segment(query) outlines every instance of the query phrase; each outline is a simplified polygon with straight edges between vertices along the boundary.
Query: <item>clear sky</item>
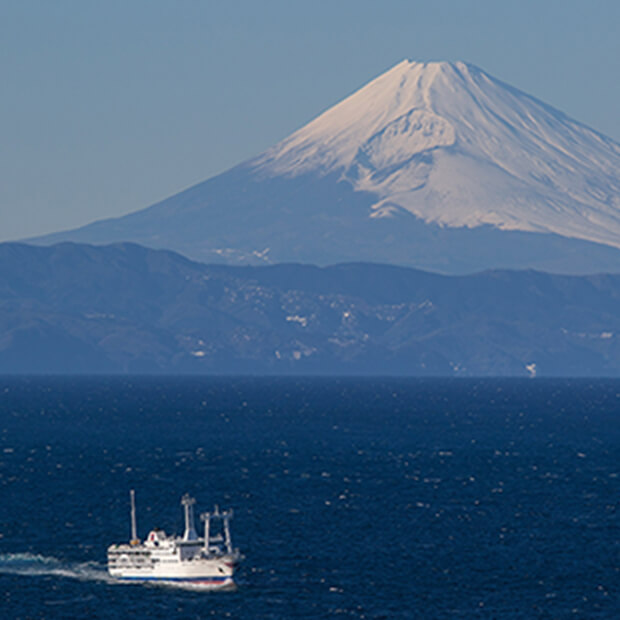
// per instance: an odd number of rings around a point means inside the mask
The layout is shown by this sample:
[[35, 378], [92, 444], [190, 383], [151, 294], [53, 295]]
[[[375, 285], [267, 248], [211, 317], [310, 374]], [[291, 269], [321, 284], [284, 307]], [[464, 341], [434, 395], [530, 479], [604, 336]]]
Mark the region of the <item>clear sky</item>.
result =
[[401, 60], [465, 60], [560, 109], [620, 142], [620, 0], [469, 0], [71, 0], [0, 0], [0, 240], [16, 239], [75, 226], [137, 210], [215, 174], [267, 148]]

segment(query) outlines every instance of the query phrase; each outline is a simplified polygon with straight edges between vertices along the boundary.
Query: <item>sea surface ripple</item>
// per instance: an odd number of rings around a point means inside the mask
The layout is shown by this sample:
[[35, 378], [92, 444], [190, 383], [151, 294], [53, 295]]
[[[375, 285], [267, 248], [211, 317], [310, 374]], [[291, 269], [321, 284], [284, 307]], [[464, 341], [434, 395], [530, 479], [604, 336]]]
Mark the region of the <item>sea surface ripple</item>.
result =
[[[604, 380], [458, 380], [355, 378], [0, 377], [0, 617], [9, 619], [60, 618], [322, 618], [336, 616], [359, 618], [620, 618], [620, 381]], [[233, 541], [245, 555], [234, 592], [214, 592], [118, 583], [105, 570], [106, 546], [129, 539], [128, 490], [136, 488], [140, 535], [157, 525], [170, 532], [182, 530], [181, 494], [189, 492], [197, 498], [199, 512], [215, 505], [234, 508]]]

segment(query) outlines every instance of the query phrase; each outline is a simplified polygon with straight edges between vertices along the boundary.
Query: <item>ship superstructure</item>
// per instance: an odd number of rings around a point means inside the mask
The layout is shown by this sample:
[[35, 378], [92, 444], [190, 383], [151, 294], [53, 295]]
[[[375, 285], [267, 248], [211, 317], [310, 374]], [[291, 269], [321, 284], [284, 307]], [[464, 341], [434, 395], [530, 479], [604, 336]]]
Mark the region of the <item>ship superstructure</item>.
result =
[[242, 556], [237, 549], [233, 549], [230, 532], [230, 520], [232, 516], [232, 510], [222, 511], [216, 506], [214, 511], [202, 513], [200, 517], [204, 524], [204, 534], [201, 538], [195, 530], [194, 511], [195, 499], [187, 494], [180, 500], [184, 510], [185, 528], [183, 536], [170, 536], [158, 528], [151, 530], [143, 542], [137, 537], [135, 493], [132, 489], [130, 493], [131, 503], [131, 539], [129, 543], [111, 545], [108, 549], [108, 570], [111, 576], [122, 580], [176, 582], [216, 587], [230, 587], [234, 585], [233, 576], [235, 568]]

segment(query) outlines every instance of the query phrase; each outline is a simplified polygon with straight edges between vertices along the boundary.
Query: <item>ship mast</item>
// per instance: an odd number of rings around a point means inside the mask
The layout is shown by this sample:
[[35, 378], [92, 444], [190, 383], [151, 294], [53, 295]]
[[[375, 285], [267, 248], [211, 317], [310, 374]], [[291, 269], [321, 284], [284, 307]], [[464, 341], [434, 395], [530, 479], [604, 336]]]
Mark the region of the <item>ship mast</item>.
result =
[[185, 518], [185, 531], [183, 537], [183, 541], [195, 541], [198, 537], [194, 523], [194, 511], [193, 507], [196, 502], [194, 498], [190, 497], [189, 494], [185, 494], [182, 498], [181, 502], [184, 508]]
[[232, 554], [233, 551], [232, 546], [230, 531], [230, 520], [232, 517], [232, 510], [222, 512], [223, 524], [226, 550], [228, 554]]
[[131, 489], [130, 492], [131, 514], [131, 537], [130, 544], [135, 545], [139, 544], [139, 540], [137, 536], [136, 514], [135, 499], [135, 490]]
[[210, 512], [205, 512], [200, 515], [200, 519], [204, 521], [204, 537], [203, 542], [204, 552], [208, 555], [210, 552], [210, 548], [209, 544], [210, 540], [210, 520], [212, 516]]

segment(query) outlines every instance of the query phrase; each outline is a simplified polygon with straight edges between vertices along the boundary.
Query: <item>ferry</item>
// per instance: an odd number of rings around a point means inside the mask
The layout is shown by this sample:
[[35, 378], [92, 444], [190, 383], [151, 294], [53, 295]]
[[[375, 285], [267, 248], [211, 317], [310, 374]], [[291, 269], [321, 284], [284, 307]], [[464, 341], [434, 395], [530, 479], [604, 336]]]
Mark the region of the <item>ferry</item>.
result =
[[242, 557], [238, 549], [233, 549], [230, 532], [230, 521], [233, 515], [232, 510], [220, 511], [216, 505], [214, 511], [202, 513], [200, 517], [204, 524], [204, 534], [201, 538], [196, 531], [194, 521], [194, 509], [195, 499], [187, 494], [182, 497], [181, 502], [184, 510], [185, 528], [183, 536], [170, 536], [158, 528], [151, 530], [145, 540], [141, 541], [137, 535], [135, 493], [132, 489], [130, 493], [131, 515], [131, 539], [129, 543], [113, 544], [107, 549], [108, 572], [112, 577], [126, 581], [174, 583], [180, 585], [192, 585], [213, 588], [234, 588], [233, 574]]

